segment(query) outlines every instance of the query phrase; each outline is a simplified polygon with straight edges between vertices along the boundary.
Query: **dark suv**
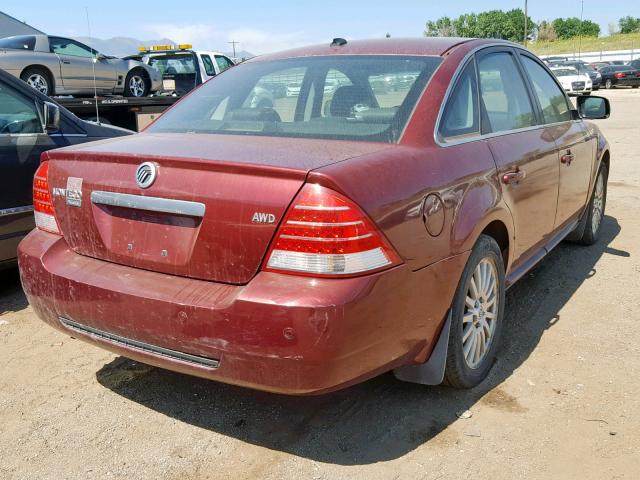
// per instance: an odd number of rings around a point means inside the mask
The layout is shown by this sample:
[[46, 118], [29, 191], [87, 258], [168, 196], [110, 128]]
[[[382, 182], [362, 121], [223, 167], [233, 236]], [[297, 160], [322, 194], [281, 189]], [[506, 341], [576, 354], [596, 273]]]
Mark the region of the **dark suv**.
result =
[[22, 238], [34, 227], [32, 197], [32, 185], [34, 173], [40, 163], [40, 155], [44, 151], [60, 147], [111, 137], [126, 135], [134, 133], [120, 128], [95, 124], [83, 121], [45, 96], [4, 71], [0, 69], [0, 189], [3, 193], [0, 197], [0, 268], [15, 265], [17, 245]]

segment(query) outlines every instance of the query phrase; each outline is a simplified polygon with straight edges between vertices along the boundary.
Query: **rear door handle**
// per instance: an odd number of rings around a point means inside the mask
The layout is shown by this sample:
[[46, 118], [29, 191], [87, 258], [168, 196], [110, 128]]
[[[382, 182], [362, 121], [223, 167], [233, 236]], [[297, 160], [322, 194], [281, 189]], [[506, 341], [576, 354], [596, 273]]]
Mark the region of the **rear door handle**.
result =
[[503, 174], [502, 178], [502, 182], [507, 185], [512, 184], [517, 184], [527, 176], [524, 170], [517, 170], [509, 172]]
[[69, 64], [72, 63], [68, 60], [62, 60], [62, 63], [65, 64]]

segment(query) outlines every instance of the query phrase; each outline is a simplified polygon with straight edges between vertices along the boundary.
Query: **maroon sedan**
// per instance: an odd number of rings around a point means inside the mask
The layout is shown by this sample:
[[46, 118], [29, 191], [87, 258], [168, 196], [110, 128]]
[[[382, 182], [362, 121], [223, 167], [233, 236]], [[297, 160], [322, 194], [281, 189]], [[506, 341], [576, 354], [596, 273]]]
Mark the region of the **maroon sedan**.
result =
[[435, 38], [343, 41], [255, 58], [223, 73], [184, 98], [141, 134], [47, 152], [33, 182], [37, 228], [20, 244], [19, 259], [23, 285], [32, 307], [44, 321], [68, 334], [132, 359], [185, 373], [259, 389], [294, 394], [318, 393], [340, 388], [392, 369], [403, 381], [473, 387], [487, 375], [495, 359], [502, 329], [505, 291], [567, 236], [585, 245], [596, 243], [605, 207], [609, 148], [599, 129], [582, 118], [607, 118], [609, 102], [597, 97], [579, 98], [576, 111], [553, 75], [539, 59], [518, 45], [502, 41]]

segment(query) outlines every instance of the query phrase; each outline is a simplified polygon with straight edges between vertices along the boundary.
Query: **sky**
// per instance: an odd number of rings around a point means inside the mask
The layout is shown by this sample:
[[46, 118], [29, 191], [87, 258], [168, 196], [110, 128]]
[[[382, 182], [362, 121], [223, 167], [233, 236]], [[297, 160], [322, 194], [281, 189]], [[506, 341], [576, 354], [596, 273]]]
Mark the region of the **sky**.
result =
[[[427, 20], [434, 20], [445, 15], [453, 17], [466, 13], [497, 9], [524, 8], [524, 1], [472, 0], [453, 1], [415, 0], [348, 0], [280, 1], [238, 0], [232, 1], [156, 0], [152, 2], [67, 0], [56, 2], [39, 0], [22, 2], [4, 0], [0, 10], [47, 33], [68, 36], [88, 36], [85, 8], [88, 6], [92, 36], [105, 39], [118, 36], [145, 39], [169, 38], [179, 43], [192, 43], [197, 48], [231, 51], [228, 41], [235, 40], [241, 43], [236, 48], [258, 54], [309, 44], [329, 42], [335, 36], [349, 39], [382, 37], [387, 33], [394, 37], [421, 36]], [[610, 21], [616, 23], [620, 17], [630, 15], [640, 18], [640, 0], [584, 0], [584, 17], [601, 24], [601, 34], [607, 34]], [[529, 13], [534, 21], [559, 17], [580, 16], [580, 0], [529, 0]]]

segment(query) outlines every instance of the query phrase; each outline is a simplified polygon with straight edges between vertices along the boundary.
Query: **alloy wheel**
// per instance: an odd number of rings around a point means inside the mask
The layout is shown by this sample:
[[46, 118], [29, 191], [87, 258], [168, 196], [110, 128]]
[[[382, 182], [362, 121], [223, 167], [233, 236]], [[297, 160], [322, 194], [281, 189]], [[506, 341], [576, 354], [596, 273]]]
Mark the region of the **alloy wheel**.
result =
[[598, 231], [602, 219], [604, 207], [604, 179], [602, 173], [600, 173], [597, 179], [594, 194], [592, 209], [592, 218], [591, 225], [594, 236]]
[[145, 81], [140, 75], [135, 75], [130, 78], [129, 83], [129, 89], [131, 93], [134, 97], [140, 97], [144, 95], [145, 87]]
[[463, 354], [466, 364], [473, 369], [478, 368], [486, 356], [490, 348], [496, 328], [499, 297], [498, 296], [498, 274], [493, 258], [485, 257], [479, 263], [469, 281], [465, 299], [465, 307], [463, 317], [463, 334], [462, 338], [463, 348]]
[[29, 76], [26, 83], [36, 90], [46, 95], [48, 94], [48, 83], [46, 79], [40, 74], [35, 74], [35, 73]]

